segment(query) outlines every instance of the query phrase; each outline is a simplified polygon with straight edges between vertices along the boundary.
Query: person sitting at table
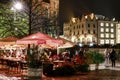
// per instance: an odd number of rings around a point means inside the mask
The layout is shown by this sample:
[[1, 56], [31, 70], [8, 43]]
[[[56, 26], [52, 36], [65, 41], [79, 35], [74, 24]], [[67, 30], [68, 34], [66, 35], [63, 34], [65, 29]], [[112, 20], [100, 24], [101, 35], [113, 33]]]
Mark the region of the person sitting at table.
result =
[[11, 56], [11, 55], [10, 51], [7, 51], [6, 55], [4, 56], [9, 57]]
[[59, 60], [59, 56], [56, 54], [54, 54], [53, 57], [53, 61], [58, 60]]
[[26, 62], [27, 57], [26, 59], [27, 55], [25, 51], [26, 50], [22, 50], [22, 54], [20, 55], [20, 59], [23, 60], [25, 60]]
[[58, 53], [59, 59], [60, 60], [64, 60], [63, 54], [61, 52], [59, 55]]
[[16, 50], [13, 50], [11, 57], [16, 57]]
[[64, 59], [67, 60], [71, 59], [70, 58], [70, 54], [68, 50], [67, 50], [64, 55]]

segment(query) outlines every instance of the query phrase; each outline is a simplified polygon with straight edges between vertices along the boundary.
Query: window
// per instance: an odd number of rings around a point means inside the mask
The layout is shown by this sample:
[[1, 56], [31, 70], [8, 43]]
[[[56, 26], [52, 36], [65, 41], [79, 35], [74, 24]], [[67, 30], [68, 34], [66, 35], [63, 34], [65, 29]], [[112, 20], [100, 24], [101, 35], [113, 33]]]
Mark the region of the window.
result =
[[90, 38], [87, 38], [87, 42], [90, 42]]
[[87, 17], [89, 16], [85, 16], [85, 19], [89, 18]]
[[93, 24], [93, 28], [95, 28], [95, 24]]
[[74, 34], [72, 35], [75, 35], [75, 31]]
[[111, 23], [111, 27], [115, 26], [113, 25], [115, 24]]
[[84, 31], [82, 29], [82, 34], [84, 34]]
[[115, 29], [111, 28], [111, 32], [114, 32], [114, 30]]
[[104, 28], [101, 28], [100, 31], [103, 32], [104, 32]]
[[82, 23], [82, 28], [84, 28], [84, 25]]
[[104, 26], [104, 23], [100, 23], [100, 26]]
[[88, 30], [89, 35], [90, 34], [90, 30]]
[[74, 28], [75, 30], [75, 25]]
[[79, 24], [79, 28], [80, 30], [80, 26]]
[[88, 24], [88, 27], [90, 27], [90, 24]]
[[114, 40], [110, 40], [110, 43], [113, 44], [116, 42]]
[[105, 41], [106, 44], [109, 44], [109, 40], [107, 38]]
[[79, 36], [79, 32], [78, 30], [78, 34]]
[[111, 34], [111, 38], [114, 38], [114, 34]]
[[93, 32], [94, 35], [96, 33], [94, 29]]
[[107, 24], [106, 22], [106, 26], [109, 26], [108, 22]]
[[82, 38], [82, 42], [86, 41], [84, 40], [86, 39]]
[[104, 44], [104, 40], [101, 39], [100, 42], [100, 44]]
[[109, 38], [109, 34], [106, 34], [106, 38]]
[[103, 38], [104, 38], [104, 34], [100, 34], [100, 37]]
[[109, 32], [109, 28], [106, 28], [106, 32]]

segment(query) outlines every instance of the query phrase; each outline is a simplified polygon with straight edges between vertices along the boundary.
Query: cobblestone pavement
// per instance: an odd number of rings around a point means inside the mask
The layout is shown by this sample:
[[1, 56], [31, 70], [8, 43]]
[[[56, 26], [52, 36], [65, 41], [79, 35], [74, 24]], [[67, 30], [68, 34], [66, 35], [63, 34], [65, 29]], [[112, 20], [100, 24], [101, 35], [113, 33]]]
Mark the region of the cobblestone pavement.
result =
[[62, 77], [43, 77], [43, 79], [41, 80], [120, 80], [120, 64], [118, 63], [117, 63], [115, 68], [111, 67], [111, 65], [108, 65], [107, 67], [103, 64], [105, 63], [99, 65], [99, 70], [97, 71], [93, 70], [95, 69], [95, 65], [93, 64], [90, 65], [91, 71], [87, 73], [83, 74], [75, 75], [76, 76]]
[[101, 70], [97, 71], [92, 71], [85, 74], [81, 74], [73, 76], [65, 77], [48, 77], [41, 79], [44, 80], [120, 80], [120, 71], [112, 70]]
[[[110, 65], [106, 67], [105, 66], [104, 64], [100, 64], [99, 69], [101, 70], [95, 71], [94, 69], [95, 67], [94, 66], [96, 65], [92, 64], [91, 67], [91, 71], [90, 72], [78, 74], [73, 76], [63, 77], [49, 77], [43, 76], [42, 80], [116, 80], [120, 80], [120, 64], [117, 64], [115, 68], [112, 68], [111, 65]], [[28, 80], [27, 77], [23, 78], [25, 79], [21, 78], [21, 74], [12, 72], [7, 72], [5, 68], [5, 70], [3, 69], [1, 69], [0, 72], [0, 80], [24, 80]], [[40, 80], [42, 79], [33, 79], [36, 80]]]

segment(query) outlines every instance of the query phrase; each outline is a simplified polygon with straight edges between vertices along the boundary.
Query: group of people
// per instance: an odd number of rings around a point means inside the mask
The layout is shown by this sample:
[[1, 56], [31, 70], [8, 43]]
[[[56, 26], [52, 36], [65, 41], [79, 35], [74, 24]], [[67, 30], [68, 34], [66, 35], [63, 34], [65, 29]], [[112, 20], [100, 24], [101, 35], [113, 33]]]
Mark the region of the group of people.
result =
[[25, 49], [19, 49], [13, 50], [15, 49], [11, 49], [9, 50], [4, 50], [1, 54], [3, 55], [0, 55], [0, 57], [3, 57], [1, 58], [5, 57], [9, 58], [13, 58], [16, 59], [14, 58], [26, 61], [27, 59], [27, 54]]
[[107, 48], [106, 48], [104, 52], [105, 54], [105, 66], [109, 66], [110, 60], [112, 64], [112, 67], [115, 67], [116, 63], [116, 51], [114, 49], [110, 50]]

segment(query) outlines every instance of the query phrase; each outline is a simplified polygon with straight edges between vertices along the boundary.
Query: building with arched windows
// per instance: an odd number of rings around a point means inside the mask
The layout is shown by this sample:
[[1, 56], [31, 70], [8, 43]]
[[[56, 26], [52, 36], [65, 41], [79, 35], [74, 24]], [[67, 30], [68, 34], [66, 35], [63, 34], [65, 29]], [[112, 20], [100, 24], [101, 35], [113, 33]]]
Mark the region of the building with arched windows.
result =
[[94, 14], [92, 14], [85, 16], [83, 15], [81, 19], [81, 20], [78, 18], [72, 18], [69, 23], [65, 23], [64, 26], [63, 30], [64, 32], [64, 36], [69, 37], [67, 38], [73, 42], [79, 42], [84, 44], [88, 44], [92, 42], [97, 42], [97, 22], [94, 16], [92, 15]]
[[[116, 44], [116, 38], [118, 43], [119, 39], [118, 37], [120, 36], [115, 35], [119, 33], [116, 33], [116, 25], [119, 23], [114, 20], [111, 20], [109, 19], [104, 16], [100, 15], [94, 15], [93, 13], [88, 15], [83, 15], [81, 19], [77, 18], [73, 18], [69, 21], [71, 22], [65, 23], [64, 24], [63, 33], [66, 38], [67, 36], [67, 39], [73, 42], [77, 42], [75, 43], [79, 42], [83, 44], [88, 45], [91, 43], [104, 44], [108, 44], [112, 45]], [[119, 28], [118, 26], [117, 28]]]
[[116, 27], [116, 43], [120, 44], [120, 23], [119, 21]]

